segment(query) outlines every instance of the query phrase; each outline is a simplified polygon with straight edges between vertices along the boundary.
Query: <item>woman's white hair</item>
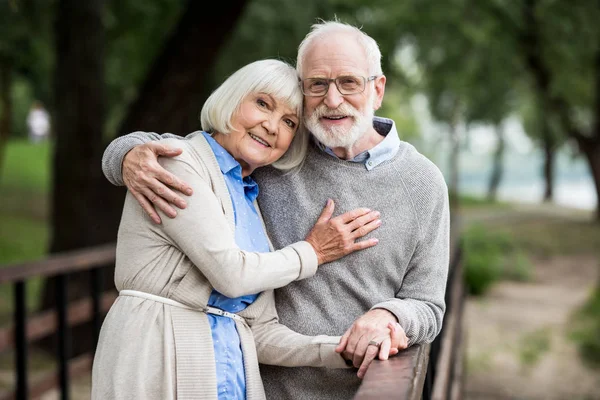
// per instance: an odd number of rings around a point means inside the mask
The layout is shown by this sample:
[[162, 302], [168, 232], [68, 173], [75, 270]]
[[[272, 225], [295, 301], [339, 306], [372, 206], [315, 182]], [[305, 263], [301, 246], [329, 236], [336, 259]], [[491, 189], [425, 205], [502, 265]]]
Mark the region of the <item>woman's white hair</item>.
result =
[[[209, 133], [229, 134], [232, 129], [232, 119], [246, 97], [252, 94], [263, 93], [270, 95], [283, 102], [288, 106], [298, 115], [299, 121], [302, 121], [303, 96], [298, 81], [296, 70], [289, 64], [279, 60], [271, 59], [266, 59], [253, 62], [239, 69], [225, 80], [209, 97], [202, 107], [200, 117], [202, 129]], [[282, 157], [271, 165], [282, 170], [290, 170], [302, 164], [307, 150], [309, 133], [300, 123], [290, 147]]]
[[364, 50], [369, 67], [369, 75], [382, 75], [381, 58], [381, 52], [376, 41], [357, 27], [336, 20], [334, 21], [324, 21], [312, 25], [311, 29], [299, 45], [297, 57], [297, 72], [301, 78], [305, 78], [303, 75], [303, 66], [307, 50], [312, 46], [310, 45], [322, 36], [333, 33], [346, 33], [355, 36], [358, 42]]

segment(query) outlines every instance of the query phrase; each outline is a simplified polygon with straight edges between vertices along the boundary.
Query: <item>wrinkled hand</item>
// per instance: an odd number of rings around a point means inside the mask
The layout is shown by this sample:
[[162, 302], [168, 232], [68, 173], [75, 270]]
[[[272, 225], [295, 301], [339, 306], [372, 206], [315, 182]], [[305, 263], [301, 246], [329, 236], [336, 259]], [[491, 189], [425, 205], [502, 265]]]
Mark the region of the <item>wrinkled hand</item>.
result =
[[[384, 309], [375, 309], [368, 312], [356, 320], [350, 328], [345, 332], [336, 348], [336, 352], [341, 353], [345, 359], [351, 360], [354, 366], [358, 369], [357, 376], [362, 379], [371, 363], [377, 356], [382, 360], [387, 360], [390, 355], [394, 355], [408, 346], [408, 339], [402, 327], [398, 324], [395, 316], [390, 312]], [[368, 345], [371, 340], [380, 343], [380, 346]]]
[[166, 170], [158, 162], [158, 156], [173, 157], [182, 153], [182, 149], [172, 148], [159, 142], [149, 142], [142, 145], [138, 145], [128, 152], [124, 158], [122, 168], [123, 180], [128, 189], [155, 223], [160, 224], [161, 220], [155, 208], [157, 207], [173, 219], [177, 214], [170, 202], [181, 209], [185, 208], [187, 205], [183, 198], [171, 190], [177, 190], [187, 195], [192, 195], [192, 190], [188, 185]]
[[311, 244], [317, 255], [319, 265], [336, 260], [344, 256], [353, 252], [375, 246], [379, 240], [374, 238], [357, 242], [356, 240], [376, 229], [382, 224], [379, 218], [380, 213], [366, 208], [359, 208], [345, 213], [336, 217], [332, 218], [335, 206], [333, 200], [328, 199], [327, 203], [317, 221], [307, 236], [305, 240]]

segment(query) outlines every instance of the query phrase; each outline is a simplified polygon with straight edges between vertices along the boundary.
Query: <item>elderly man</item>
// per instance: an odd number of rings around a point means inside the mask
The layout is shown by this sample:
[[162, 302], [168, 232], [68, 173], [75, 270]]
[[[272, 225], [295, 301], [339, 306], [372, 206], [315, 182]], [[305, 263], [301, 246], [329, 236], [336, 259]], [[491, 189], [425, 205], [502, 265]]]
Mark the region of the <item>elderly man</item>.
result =
[[[253, 175], [260, 185], [259, 203], [268, 232], [276, 249], [304, 238], [327, 198], [335, 199], [339, 213], [358, 207], [368, 207], [381, 212], [382, 226], [377, 230], [378, 246], [346, 257], [321, 270], [313, 278], [296, 282], [276, 290], [277, 311], [281, 322], [295, 331], [309, 335], [343, 335], [338, 350], [359, 369], [358, 375], [352, 370], [331, 370], [312, 368], [288, 368], [262, 365], [261, 372], [268, 397], [274, 399], [350, 399], [355, 394], [366, 368], [377, 352], [373, 339], [386, 334], [389, 322], [399, 322], [408, 339], [408, 345], [431, 342], [440, 331], [445, 308], [444, 297], [449, 262], [449, 210], [446, 184], [438, 168], [409, 144], [399, 139], [393, 121], [373, 116], [383, 100], [386, 80], [381, 68], [381, 55], [377, 43], [358, 28], [335, 21], [315, 24], [299, 46], [297, 66], [305, 99], [305, 124], [313, 136], [301, 170], [286, 174], [269, 167], [258, 170]], [[179, 153], [152, 141], [162, 138], [157, 134], [138, 132], [116, 139], [107, 149], [103, 161], [104, 173], [113, 184], [126, 184], [154, 220], [160, 222], [155, 206], [174, 218], [177, 212], [169, 203], [185, 208], [185, 201], [173, 189], [190, 196], [187, 185], [165, 171], [156, 162], [157, 156], [172, 156]]]

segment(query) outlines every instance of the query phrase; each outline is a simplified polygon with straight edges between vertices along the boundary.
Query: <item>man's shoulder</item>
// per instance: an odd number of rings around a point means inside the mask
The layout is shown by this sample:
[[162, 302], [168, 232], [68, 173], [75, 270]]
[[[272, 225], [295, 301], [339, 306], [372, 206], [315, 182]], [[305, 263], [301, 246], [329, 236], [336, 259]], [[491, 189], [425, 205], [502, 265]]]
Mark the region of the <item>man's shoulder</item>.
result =
[[425, 190], [430, 190], [434, 188], [441, 188], [446, 189], [446, 183], [443, 174], [438, 166], [429, 158], [417, 150], [415, 146], [405, 141], [401, 141], [398, 156], [398, 170], [403, 179], [410, 183], [422, 188]]

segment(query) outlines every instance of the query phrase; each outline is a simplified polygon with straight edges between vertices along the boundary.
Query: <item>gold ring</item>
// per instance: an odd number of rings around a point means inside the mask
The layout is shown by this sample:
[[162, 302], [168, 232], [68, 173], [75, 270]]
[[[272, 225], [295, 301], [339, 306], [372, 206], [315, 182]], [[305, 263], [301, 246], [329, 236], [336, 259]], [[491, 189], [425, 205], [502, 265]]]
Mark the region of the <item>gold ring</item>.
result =
[[377, 347], [379, 347], [381, 343], [374, 340], [370, 340], [372, 341], [369, 341], [368, 345], [373, 345]]

